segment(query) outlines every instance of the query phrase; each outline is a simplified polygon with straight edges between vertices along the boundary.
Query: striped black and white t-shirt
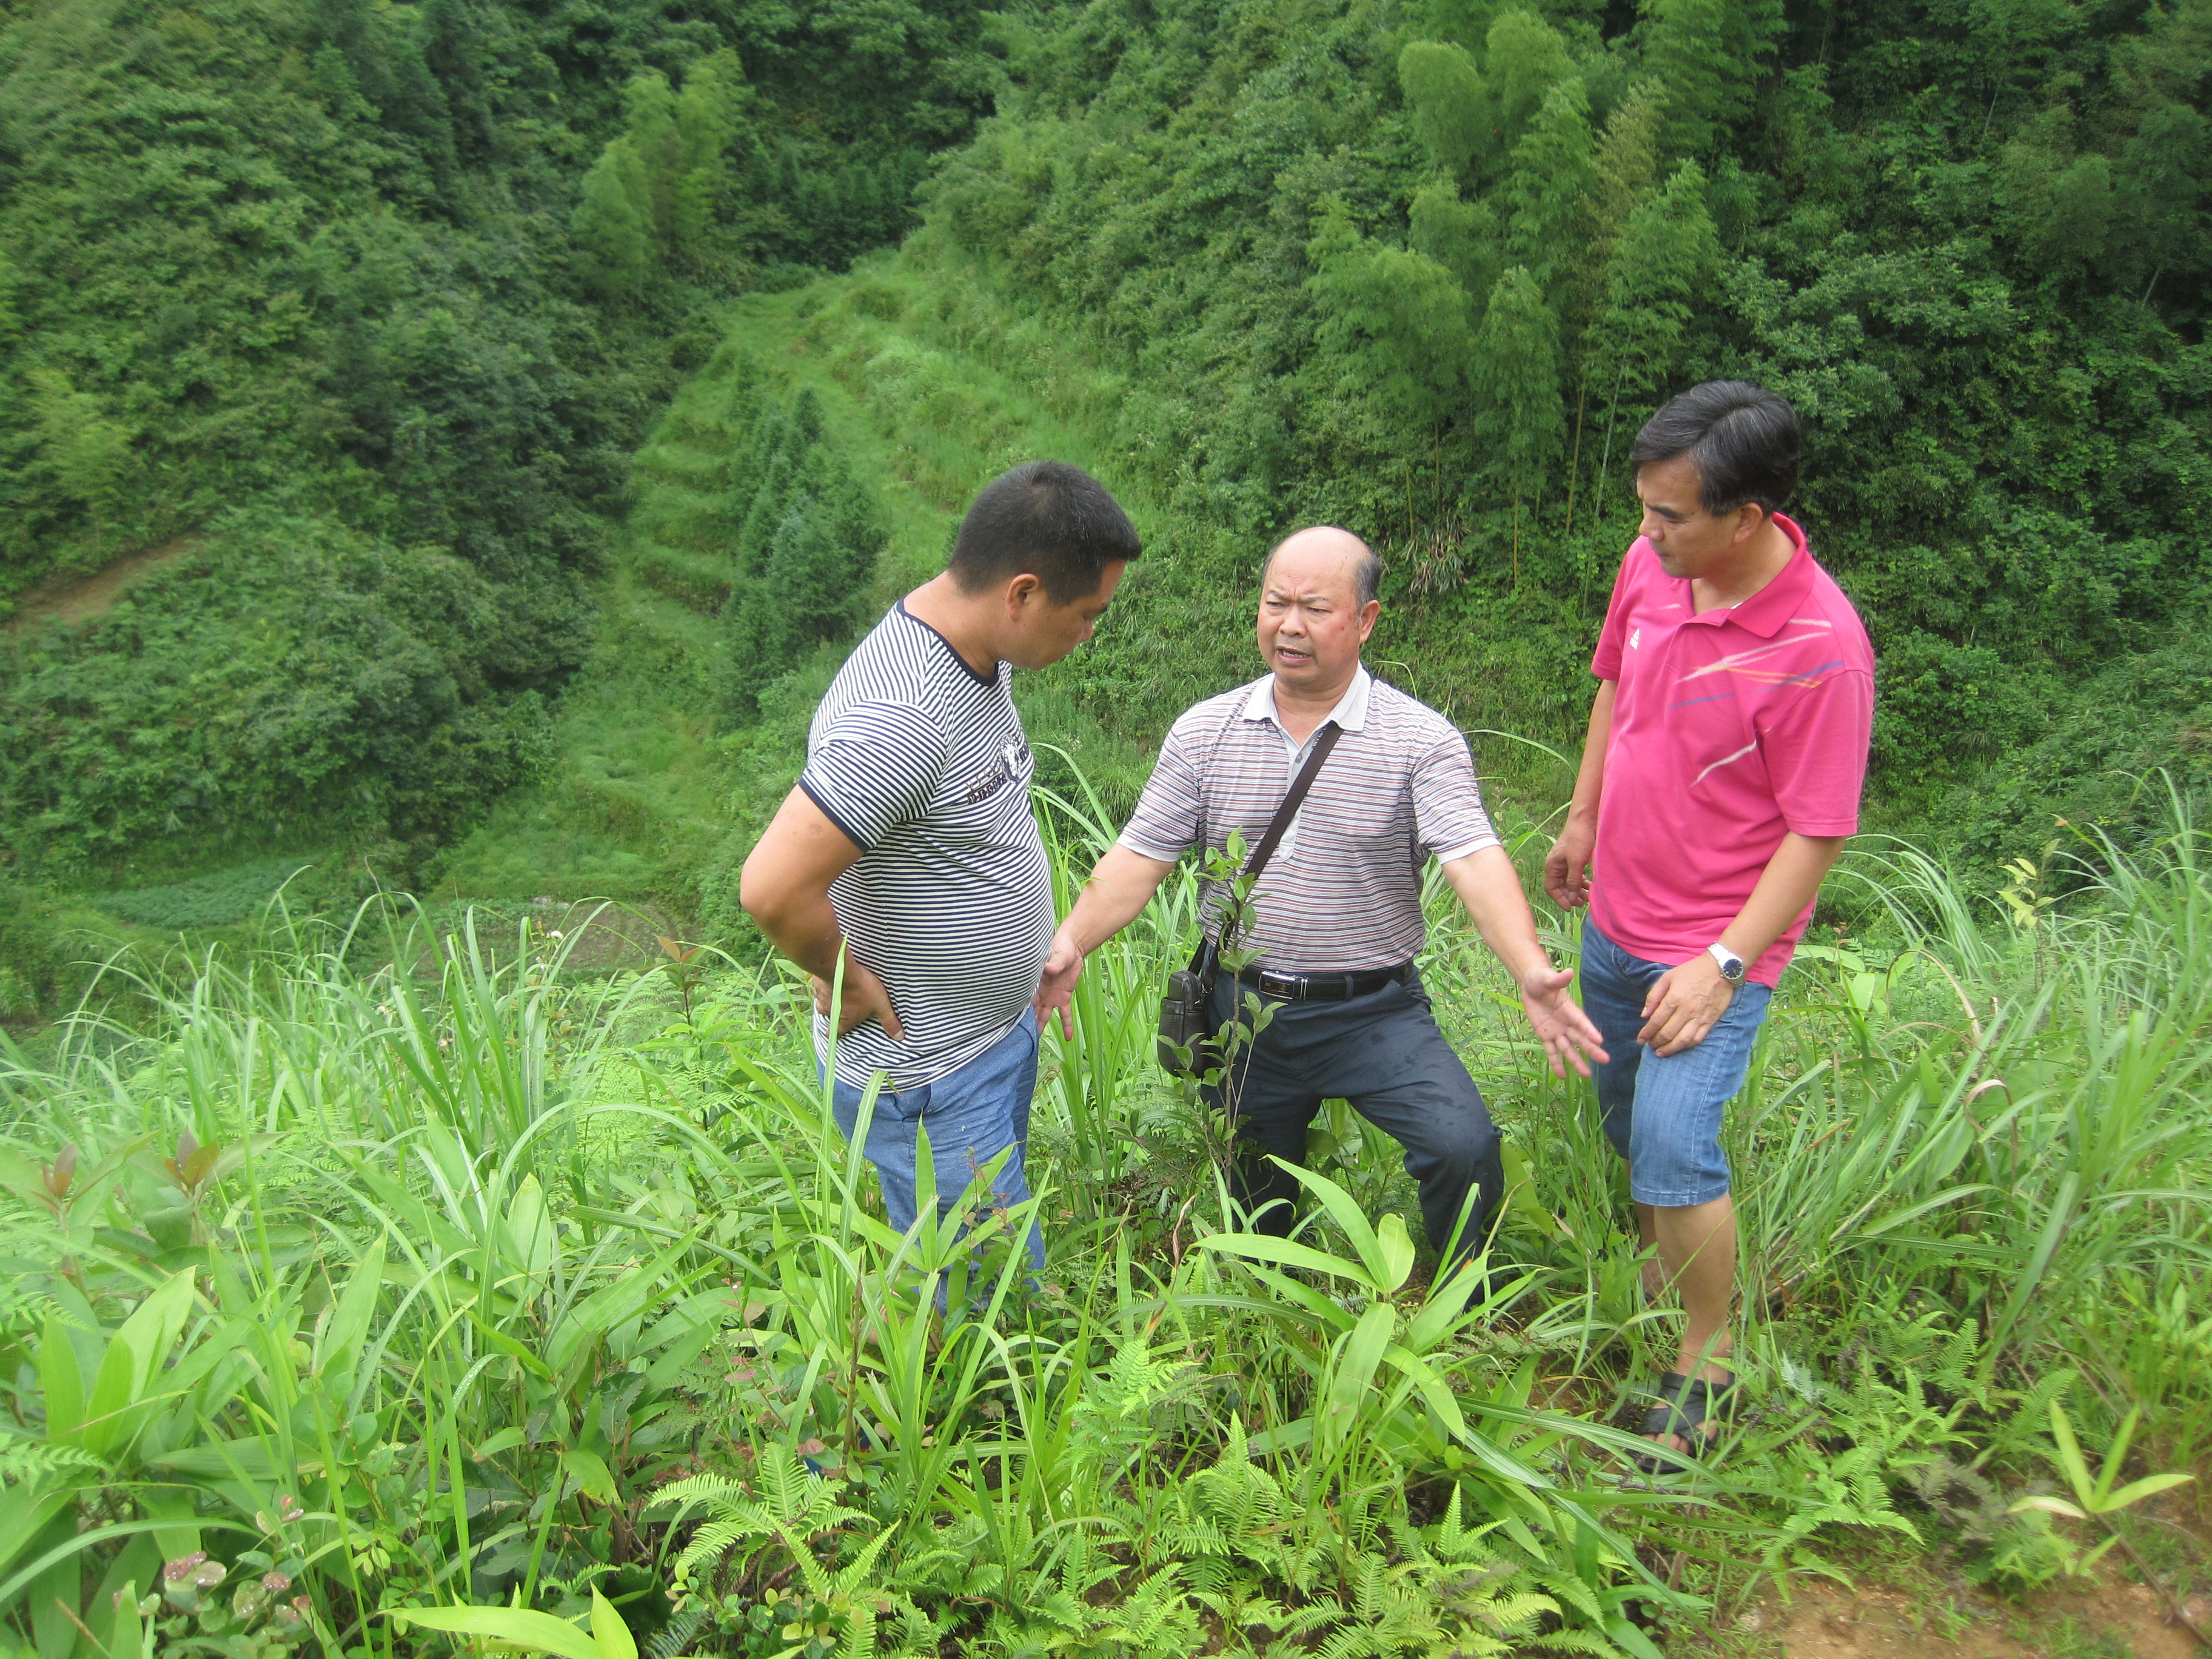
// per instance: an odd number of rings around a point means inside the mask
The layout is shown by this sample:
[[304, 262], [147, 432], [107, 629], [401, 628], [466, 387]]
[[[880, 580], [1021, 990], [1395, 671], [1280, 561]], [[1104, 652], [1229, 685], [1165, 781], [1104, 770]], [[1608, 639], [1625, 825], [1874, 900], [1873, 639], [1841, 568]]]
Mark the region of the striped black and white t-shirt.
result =
[[[1499, 842], [1486, 816], [1467, 740], [1444, 716], [1361, 670], [1329, 717], [1343, 732], [1252, 892], [1239, 942], [1279, 972], [1364, 971], [1411, 961], [1426, 940], [1420, 900], [1424, 866], [1431, 855], [1445, 863]], [[1248, 854], [1259, 842], [1312, 743], [1294, 744], [1279, 725], [1272, 676], [1196, 704], [1175, 721], [1121, 842], [1146, 857], [1172, 860], [1195, 845], [1219, 850], [1239, 830]], [[1210, 883], [1203, 914], [1207, 933], [1217, 939], [1225, 889]]]
[[[865, 853], [829, 889], [833, 909], [854, 953], [884, 981], [905, 1034], [897, 1042], [873, 1019], [848, 1032], [837, 1044], [836, 1073], [857, 1085], [881, 1068], [895, 1089], [917, 1088], [952, 1073], [1007, 1035], [1031, 1002], [1054, 927], [1048, 868], [1029, 796], [1034, 765], [1010, 691], [1010, 665], [981, 676], [933, 629], [907, 613], [902, 601], [861, 642], [833, 680], [812, 721], [801, 789]], [[828, 1059], [829, 1024], [816, 1017], [817, 1056]]]

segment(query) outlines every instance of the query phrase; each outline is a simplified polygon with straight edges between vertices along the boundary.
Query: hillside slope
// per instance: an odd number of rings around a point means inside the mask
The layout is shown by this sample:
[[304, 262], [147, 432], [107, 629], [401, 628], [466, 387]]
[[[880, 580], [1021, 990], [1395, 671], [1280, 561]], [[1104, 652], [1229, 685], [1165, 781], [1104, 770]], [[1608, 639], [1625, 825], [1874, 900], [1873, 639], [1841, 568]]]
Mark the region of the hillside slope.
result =
[[317, 836], [384, 842], [410, 868], [540, 763], [545, 707], [589, 651], [608, 519], [620, 510], [629, 453], [678, 383], [714, 349], [703, 307], [750, 283], [789, 281], [902, 233], [927, 152], [971, 133], [996, 82], [969, 0], [897, 0], [860, 15], [837, 4], [532, 5], [501, 0], [149, 3], [68, 0], [0, 11], [0, 605], [188, 534], [194, 547], [104, 616], [31, 622], [0, 663], [0, 872], [68, 880], [127, 878]]

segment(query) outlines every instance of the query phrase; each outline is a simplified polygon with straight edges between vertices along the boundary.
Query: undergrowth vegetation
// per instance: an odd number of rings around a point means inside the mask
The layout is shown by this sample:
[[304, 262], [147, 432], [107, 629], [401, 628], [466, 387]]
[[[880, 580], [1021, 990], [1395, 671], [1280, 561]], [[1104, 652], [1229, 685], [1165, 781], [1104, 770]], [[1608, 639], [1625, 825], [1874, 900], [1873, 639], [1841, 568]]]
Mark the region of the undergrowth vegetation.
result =
[[[1672, 1634], [1717, 1628], [1771, 1580], [1829, 1571], [1892, 1538], [1999, 1588], [2037, 1585], [2079, 1566], [2113, 1527], [2150, 1542], [2122, 1474], [2188, 1465], [2212, 1432], [2202, 1302], [2212, 869], [2185, 814], [2141, 857], [2080, 845], [2085, 896], [2052, 905], [2030, 869], [2006, 907], [1978, 906], [1911, 848], [1854, 854], [1847, 874], [1884, 922], [1805, 953], [1730, 1123], [1750, 1267], [1740, 1356], [1754, 1397], [1705, 1471], [1637, 1477], [1618, 1419], [1673, 1344], [1673, 1307], [1643, 1303], [1621, 1183], [1584, 1085], [1552, 1080], [1489, 964], [1439, 891], [1425, 972], [1514, 1146], [1515, 1193], [1485, 1276], [1431, 1283], [1405, 1224], [1412, 1194], [1389, 1146], [1334, 1109], [1310, 1144], [1307, 1218], [1295, 1247], [1242, 1232], [1193, 1097], [1149, 1065], [1152, 987], [1193, 923], [1187, 886], [1092, 962], [1070, 1041], [1048, 1040], [1031, 1169], [1049, 1261], [1033, 1283], [1018, 1249], [1030, 1216], [977, 1207], [890, 1233], [860, 1158], [835, 1131], [803, 1037], [803, 987], [675, 946], [658, 969], [581, 975], [545, 927], [434, 929], [401, 908], [370, 906], [348, 932], [275, 920], [264, 950], [174, 960], [131, 989], [154, 1013], [127, 1029], [87, 1010], [43, 1060], [7, 1055], [0, 1608], [15, 1646], [48, 1659], [149, 1650], [433, 1653], [458, 1628], [566, 1653], [1651, 1653]], [[1080, 788], [1044, 800], [1060, 881], [1075, 879], [1110, 828]], [[2091, 1466], [2136, 1413], [2135, 1468], [2076, 1484], [2089, 1520], [2053, 1519], [2048, 1473]]]

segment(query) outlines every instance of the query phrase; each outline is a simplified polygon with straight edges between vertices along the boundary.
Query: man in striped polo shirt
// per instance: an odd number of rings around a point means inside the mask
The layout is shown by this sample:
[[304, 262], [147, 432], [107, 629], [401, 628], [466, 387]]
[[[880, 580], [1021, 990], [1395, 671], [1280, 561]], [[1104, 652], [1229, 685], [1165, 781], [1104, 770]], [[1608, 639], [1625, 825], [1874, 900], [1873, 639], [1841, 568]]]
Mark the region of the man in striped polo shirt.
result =
[[[834, 1113], [849, 1136], [871, 1076], [885, 1073], [866, 1140], [893, 1225], [905, 1231], [917, 1217], [917, 1128], [927, 1128], [940, 1215], [1002, 1152], [990, 1191], [1001, 1206], [1027, 1201], [1023, 1156], [1037, 1066], [1038, 1031], [1030, 1005], [1054, 927], [1049, 872], [1029, 799], [1033, 763], [1010, 692], [1011, 669], [1046, 667], [1088, 639], [1139, 544], [1134, 528], [1105, 489], [1073, 465], [1036, 461], [1012, 469], [984, 489], [963, 521], [946, 572], [907, 595], [857, 647], [832, 683], [811, 726], [806, 769], [742, 869], [740, 902], [775, 945], [817, 977], [817, 1057], [833, 1071]], [[842, 1001], [830, 1027], [829, 988], [842, 957]], [[1031, 1224], [1029, 1253], [1042, 1266], [1042, 1234]]]
[[[1310, 1126], [1323, 1099], [1341, 1097], [1402, 1145], [1431, 1244], [1451, 1263], [1480, 1247], [1504, 1184], [1499, 1139], [1474, 1083], [1439, 1030], [1413, 959], [1424, 946], [1423, 871], [1432, 856], [1521, 989], [1522, 1005], [1557, 1073], [1603, 1057], [1596, 1030], [1567, 995], [1571, 975], [1555, 969], [1540, 945], [1516, 870], [1487, 820], [1467, 742], [1446, 718], [1368, 674], [1358, 658], [1379, 613], [1377, 558], [1362, 540], [1341, 529], [1317, 527], [1294, 533], [1272, 553], [1263, 574], [1256, 638], [1268, 675], [1189, 708], [1172, 726], [1133, 815], [1055, 935], [1037, 996], [1040, 1018], [1065, 1010], [1086, 954], [1133, 919], [1187, 849], [1224, 849], [1232, 831], [1256, 845], [1325, 723], [1340, 732], [1283, 841], [1252, 890], [1236, 942], [1257, 957], [1235, 980], [1224, 972], [1213, 988], [1212, 1022], [1226, 1024], [1249, 990], [1275, 1004], [1271, 1018], [1209, 1100], [1234, 1115], [1248, 1149], [1233, 1172], [1236, 1196], [1262, 1231], [1289, 1231], [1298, 1183], [1258, 1153], [1301, 1164]], [[1226, 893], [1215, 883], [1202, 911], [1209, 937], [1218, 940]]]

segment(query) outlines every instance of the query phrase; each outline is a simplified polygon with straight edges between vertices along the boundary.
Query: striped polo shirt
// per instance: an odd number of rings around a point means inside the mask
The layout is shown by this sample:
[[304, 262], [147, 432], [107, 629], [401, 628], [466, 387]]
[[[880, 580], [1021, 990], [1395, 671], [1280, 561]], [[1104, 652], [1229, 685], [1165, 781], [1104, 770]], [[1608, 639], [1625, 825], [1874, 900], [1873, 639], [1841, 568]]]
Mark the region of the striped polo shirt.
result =
[[[1048, 867], [1029, 797], [1034, 763], [1010, 694], [1011, 666], [979, 675], [936, 630], [906, 612], [902, 601], [859, 645], [834, 679], [813, 719], [800, 788], [864, 854], [830, 886], [829, 899], [854, 953], [884, 981], [905, 1033], [896, 1042], [872, 1019], [838, 1040], [836, 1073], [856, 1085], [881, 1068], [895, 1089], [916, 1088], [951, 1074], [1008, 1034], [1031, 1003], [1054, 927]], [[816, 1016], [817, 1058], [829, 1059], [829, 1023]]]
[[[1358, 971], [1398, 965], [1416, 957], [1426, 939], [1420, 899], [1425, 864], [1432, 855], [1444, 863], [1496, 844], [1466, 739], [1446, 718], [1362, 669], [1329, 716], [1343, 732], [1252, 894], [1240, 939], [1268, 968], [1283, 972]], [[1175, 721], [1121, 842], [1146, 858], [1174, 860], [1194, 846], [1223, 849], [1231, 831], [1241, 832], [1248, 854], [1260, 841], [1311, 744], [1293, 743], [1278, 719], [1272, 676], [1196, 704]], [[1203, 912], [1207, 935], [1217, 939], [1226, 887], [1209, 882]]]

